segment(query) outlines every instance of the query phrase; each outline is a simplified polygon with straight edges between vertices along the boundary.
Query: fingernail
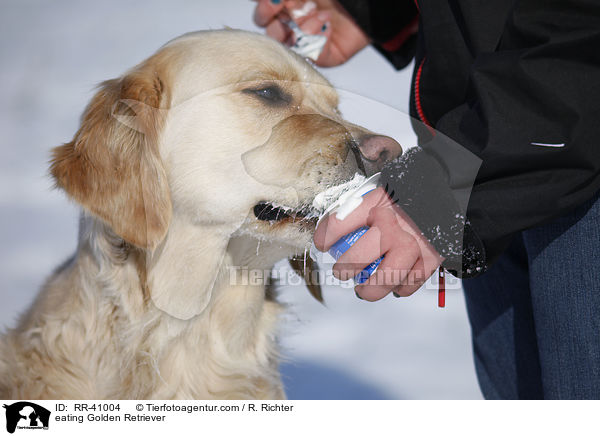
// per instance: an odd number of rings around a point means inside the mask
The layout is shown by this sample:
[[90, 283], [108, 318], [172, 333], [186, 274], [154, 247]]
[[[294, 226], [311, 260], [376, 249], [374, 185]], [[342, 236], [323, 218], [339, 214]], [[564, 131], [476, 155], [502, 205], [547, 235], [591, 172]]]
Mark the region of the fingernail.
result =
[[393, 291], [393, 296], [396, 298], [401, 298], [402, 296], [394, 292]]
[[328, 26], [328, 23], [326, 23], [322, 25], [321, 32], [323, 33], [327, 30]]
[[361, 298], [359, 294], [357, 294], [359, 293], [355, 291], [355, 294], [358, 299], [363, 300], [363, 298]]
[[277, 5], [281, 3], [281, 0], [270, 0], [272, 4], [273, 4]]

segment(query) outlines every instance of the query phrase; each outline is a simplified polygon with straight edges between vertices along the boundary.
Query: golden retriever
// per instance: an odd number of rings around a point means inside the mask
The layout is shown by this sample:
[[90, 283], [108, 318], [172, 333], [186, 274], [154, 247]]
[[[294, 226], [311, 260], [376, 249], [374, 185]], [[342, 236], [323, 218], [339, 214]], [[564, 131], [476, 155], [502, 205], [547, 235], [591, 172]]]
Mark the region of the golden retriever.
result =
[[304, 60], [268, 37], [241, 31], [224, 30], [189, 33], [172, 41], [121, 77], [104, 82], [86, 109], [73, 140], [52, 150], [51, 174], [57, 185], [82, 207], [77, 252], [51, 275], [31, 308], [22, 317], [17, 327], [0, 338], [0, 397], [36, 399], [180, 399], [285, 398], [278, 370], [276, 328], [281, 308], [263, 283], [248, 282], [243, 273], [269, 270], [277, 260], [301, 254], [309, 247], [316, 220], [306, 217], [315, 194], [351, 178], [358, 171], [354, 144], [374, 135], [341, 119], [337, 95], [331, 85]]

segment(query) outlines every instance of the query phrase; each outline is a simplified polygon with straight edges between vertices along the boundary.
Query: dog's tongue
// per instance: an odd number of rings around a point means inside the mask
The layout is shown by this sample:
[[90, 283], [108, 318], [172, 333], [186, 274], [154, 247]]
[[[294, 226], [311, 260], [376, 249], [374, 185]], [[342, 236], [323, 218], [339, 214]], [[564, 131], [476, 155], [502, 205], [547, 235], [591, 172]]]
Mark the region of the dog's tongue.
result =
[[254, 213], [256, 217], [260, 220], [265, 221], [278, 221], [284, 218], [289, 216], [284, 209], [275, 206], [266, 202], [259, 202], [254, 208]]

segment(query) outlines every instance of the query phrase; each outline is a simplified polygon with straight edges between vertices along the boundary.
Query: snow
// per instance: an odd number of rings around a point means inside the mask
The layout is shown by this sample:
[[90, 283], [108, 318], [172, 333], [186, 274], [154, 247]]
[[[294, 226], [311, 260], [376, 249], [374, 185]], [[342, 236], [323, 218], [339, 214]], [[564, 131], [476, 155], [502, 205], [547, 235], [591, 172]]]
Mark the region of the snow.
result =
[[[50, 148], [71, 139], [78, 125], [79, 116], [92, 95], [95, 84], [118, 75], [149, 55], [168, 40], [188, 31], [226, 26], [256, 30], [251, 20], [254, 3], [247, 0], [215, 2], [177, 0], [166, 2], [156, 0], [124, 2], [113, 0], [100, 2], [3, 0], [0, 16], [0, 99], [0, 153], [0, 277], [0, 326], [13, 326], [18, 316], [32, 301], [45, 277], [75, 250], [78, 215], [76, 206], [68, 201], [63, 194], [53, 189], [47, 170]], [[286, 360], [282, 368], [289, 398], [481, 398], [473, 368], [468, 325], [460, 283], [449, 284], [446, 309], [436, 308], [436, 293], [433, 285], [409, 298], [387, 298], [374, 304], [358, 300], [351, 289], [327, 285], [324, 290], [326, 306], [318, 304], [301, 285], [280, 287], [281, 298], [289, 307], [281, 338]], [[343, 66], [323, 71], [341, 91], [341, 109], [349, 120], [395, 138], [404, 146], [414, 145], [407, 112], [411, 68], [396, 73], [373, 49], [367, 49]]]

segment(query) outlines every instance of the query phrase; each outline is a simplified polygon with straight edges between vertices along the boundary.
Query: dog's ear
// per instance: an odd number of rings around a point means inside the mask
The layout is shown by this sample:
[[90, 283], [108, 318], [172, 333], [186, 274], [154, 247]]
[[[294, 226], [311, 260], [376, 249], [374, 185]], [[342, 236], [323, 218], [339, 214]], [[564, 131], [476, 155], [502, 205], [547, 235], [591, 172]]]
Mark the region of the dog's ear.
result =
[[304, 256], [305, 257], [294, 257], [287, 259], [290, 265], [294, 270], [304, 281], [311, 295], [318, 301], [323, 304], [324, 304], [321, 287], [318, 280], [314, 280], [318, 278], [319, 270], [318, 264], [312, 260], [312, 258]]
[[139, 69], [121, 78], [104, 82], [83, 114], [80, 128], [72, 141], [54, 149], [50, 171], [57, 184], [86, 209], [109, 224], [115, 232], [126, 241], [139, 247], [153, 249], [165, 236], [172, 213], [167, 177], [158, 151], [158, 137], [169, 101], [168, 92], [158, 74], [150, 69]]

